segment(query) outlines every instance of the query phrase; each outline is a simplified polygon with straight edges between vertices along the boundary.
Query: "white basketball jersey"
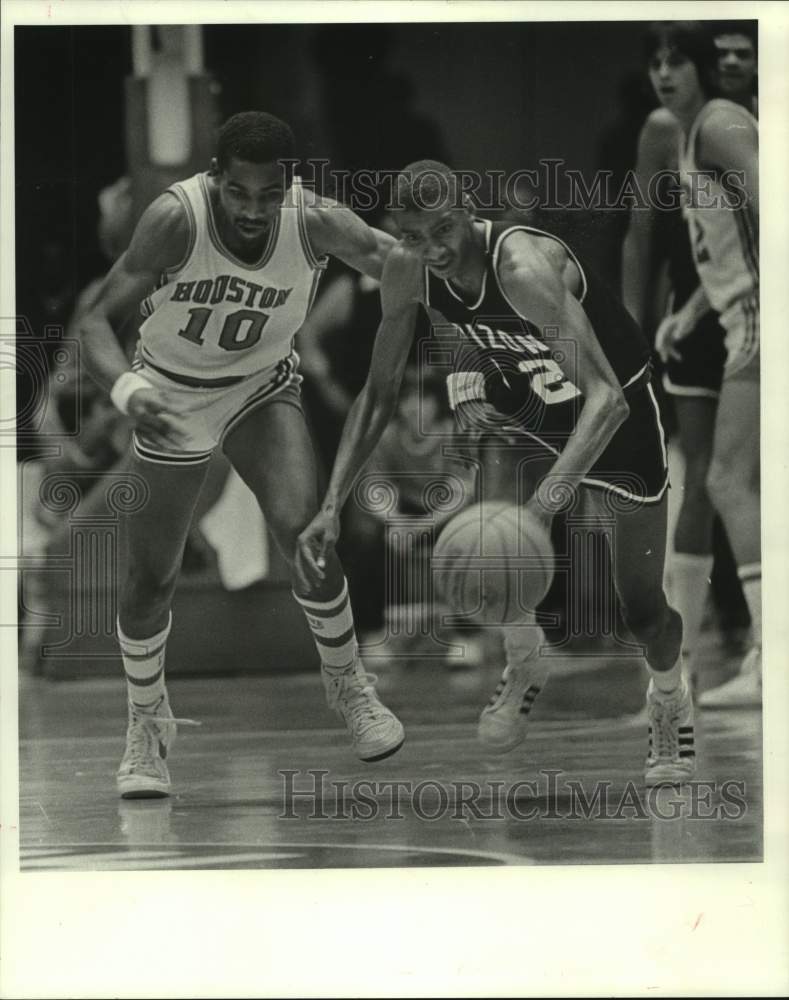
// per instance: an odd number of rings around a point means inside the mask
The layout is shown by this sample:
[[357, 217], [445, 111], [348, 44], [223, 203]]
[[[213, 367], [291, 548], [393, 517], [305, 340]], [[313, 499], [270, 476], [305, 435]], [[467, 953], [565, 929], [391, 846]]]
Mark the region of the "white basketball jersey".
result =
[[326, 259], [317, 259], [308, 242], [301, 182], [295, 177], [257, 262], [245, 263], [223, 245], [210, 200], [207, 174], [201, 173], [168, 188], [182, 204], [189, 220], [189, 247], [183, 262], [164, 273], [159, 286], [141, 305], [145, 319], [140, 329], [140, 354], [146, 362], [168, 373], [207, 380], [251, 375], [289, 356], [294, 336], [309, 312]]
[[719, 98], [706, 104], [695, 119], [688, 134], [680, 160], [680, 175], [683, 191], [684, 211], [689, 226], [694, 258], [700, 281], [710, 303], [717, 312], [723, 313], [735, 302], [756, 292], [759, 284], [758, 242], [745, 206], [733, 207], [732, 188], [728, 192], [708, 170], [702, 170], [695, 161], [695, 148], [700, 127], [710, 111], [725, 108], [732, 119], [732, 127], [753, 129], [758, 137], [758, 123], [752, 114], [740, 105]]

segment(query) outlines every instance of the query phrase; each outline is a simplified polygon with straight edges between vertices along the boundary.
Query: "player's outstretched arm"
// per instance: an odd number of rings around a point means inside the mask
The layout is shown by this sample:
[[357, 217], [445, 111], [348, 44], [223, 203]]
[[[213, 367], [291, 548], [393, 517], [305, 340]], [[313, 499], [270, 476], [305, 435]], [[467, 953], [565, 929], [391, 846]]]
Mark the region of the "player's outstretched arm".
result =
[[77, 329], [87, 366], [96, 381], [109, 391], [115, 405], [131, 418], [137, 428], [144, 432], [153, 442], [172, 441], [179, 437], [177, 426], [171, 418], [175, 413], [164, 393], [150, 385], [142, 376], [132, 373], [116, 333], [131, 311], [138, 307], [141, 300], [155, 288], [162, 272], [179, 264], [186, 254], [189, 240], [188, 222], [177, 199], [172, 194], [163, 194], [150, 205], [139, 221], [128, 249], [117, 261], [103, 282], [90, 307], [78, 320]]
[[[542, 329], [555, 328], [566, 346], [563, 350], [564, 358], [560, 365], [565, 375], [582, 392], [584, 399], [575, 430], [551, 470], [551, 481], [576, 488], [606, 447], [615, 432], [628, 416], [629, 408], [619, 383], [580, 304], [570, 290], [575, 272], [567, 267], [567, 254], [560, 248], [552, 246], [549, 254], [527, 234], [515, 233], [506, 241], [498, 267], [503, 290], [518, 313]], [[540, 497], [544, 507], [535, 504], [535, 513], [550, 518], [556, 510], [545, 508], [549, 498]], [[561, 505], [561, 490], [555, 490], [557, 510]]]
[[299, 537], [296, 565], [304, 583], [309, 586], [323, 579], [326, 551], [334, 545], [339, 535], [339, 515], [355, 479], [379, 441], [394, 412], [413, 337], [417, 312], [422, 292], [423, 265], [417, 259], [400, 248], [395, 248], [387, 258], [381, 287], [382, 317], [376, 336], [370, 368], [365, 386], [351, 407], [343, 432], [327, 491], [318, 514]]
[[329, 199], [316, 199], [315, 203], [307, 207], [305, 213], [310, 244], [317, 256], [328, 255], [335, 256], [356, 270], [380, 280], [387, 255], [396, 242], [393, 237], [384, 232], [370, 227], [351, 210]]
[[[645, 326], [657, 292], [657, 280], [661, 262], [656, 245], [658, 206], [650, 202], [647, 208], [633, 207], [622, 251], [622, 293], [625, 306], [640, 325]], [[680, 135], [680, 123], [665, 109], [659, 108], [648, 116], [639, 137], [635, 179], [645, 198], [650, 199], [657, 193], [655, 178], [664, 171], [678, 169], [678, 154]]]

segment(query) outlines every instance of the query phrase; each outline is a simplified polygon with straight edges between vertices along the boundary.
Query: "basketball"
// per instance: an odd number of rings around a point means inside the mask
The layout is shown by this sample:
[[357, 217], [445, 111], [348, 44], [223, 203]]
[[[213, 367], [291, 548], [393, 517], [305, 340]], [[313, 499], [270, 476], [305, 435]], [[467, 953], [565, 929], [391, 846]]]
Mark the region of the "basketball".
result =
[[445, 525], [433, 551], [433, 574], [439, 599], [453, 611], [478, 624], [496, 625], [518, 623], [541, 602], [550, 587], [554, 570], [554, 555], [549, 535], [539, 522], [529, 516], [525, 509], [501, 502], [474, 505], [464, 510]]

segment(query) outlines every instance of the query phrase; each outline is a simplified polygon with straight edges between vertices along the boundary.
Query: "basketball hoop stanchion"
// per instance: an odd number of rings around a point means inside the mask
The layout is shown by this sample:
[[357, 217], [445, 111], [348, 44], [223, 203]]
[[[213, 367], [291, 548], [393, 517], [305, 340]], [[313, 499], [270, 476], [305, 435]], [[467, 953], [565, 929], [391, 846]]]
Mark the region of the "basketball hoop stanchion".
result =
[[132, 28], [133, 75], [125, 80], [126, 120], [125, 124], [127, 168], [132, 181], [133, 219], [134, 224], [146, 207], [169, 185], [208, 167], [213, 151], [215, 131], [219, 123], [217, 100], [218, 86], [203, 69], [202, 30], [200, 25], [179, 26], [136, 26]]

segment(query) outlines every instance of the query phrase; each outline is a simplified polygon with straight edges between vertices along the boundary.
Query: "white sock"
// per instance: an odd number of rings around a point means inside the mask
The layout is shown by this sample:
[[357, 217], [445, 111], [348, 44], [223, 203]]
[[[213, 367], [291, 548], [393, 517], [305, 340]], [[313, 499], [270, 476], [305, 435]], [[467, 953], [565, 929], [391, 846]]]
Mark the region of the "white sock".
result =
[[671, 558], [671, 604], [681, 615], [683, 622], [682, 654], [687, 663], [697, 651], [702, 622], [708, 593], [713, 563], [713, 556], [675, 552]]
[[751, 618], [754, 645], [761, 647], [762, 643], [762, 610], [761, 587], [761, 563], [753, 563], [738, 567], [738, 574]]
[[164, 666], [166, 642], [171, 629], [172, 615], [164, 629], [147, 639], [132, 639], [124, 635], [118, 622], [117, 634], [121, 650], [129, 699], [136, 707], [149, 708], [157, 703], [165, 692]]
[[647, 664], [650, 676], [653, 680], [656, 688], [664, 693], [671, 693], [677, 690], [680, 684], [682, 677], [682, 660], [680, 656], [669, 670], [663, 671], [657, 671]]
[[538, 656], [539, 651], [545, 640], [542, 628], [534, 622], [520, 627], [506, 627], [502, 628], [507, 665], [524, 662], [524, 660]]
[[519, 627], [502, 627], [507, 668], [516, 666], [530, 659], [529, 672], [530, 683], [524, 694], [521, 712], [528, 713], [547, 680], [551, 664], [550, 658], [540, 658], [540, 651], [545, 639], [542, 628], [534, 622], [533, 616], [530, 615], [529, 623]]
[[338, 670], [346, 668], [355, 661], [358, 648], [347, 585], [347, 581], [343, 580], [342, 590], [336, 598], [326, 602], [318, 602], [302, 598], [294, 593], [296, 599], [303, 609], [321, 660], [324, 666]]

